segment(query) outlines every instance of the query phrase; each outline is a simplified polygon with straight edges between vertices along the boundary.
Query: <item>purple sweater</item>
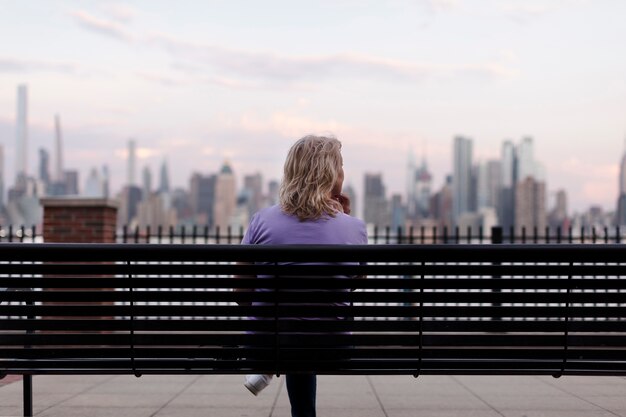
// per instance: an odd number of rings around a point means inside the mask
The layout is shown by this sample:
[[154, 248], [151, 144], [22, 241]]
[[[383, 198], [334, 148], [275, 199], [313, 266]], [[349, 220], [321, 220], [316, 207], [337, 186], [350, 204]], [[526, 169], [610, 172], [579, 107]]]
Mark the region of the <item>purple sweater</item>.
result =
[[[367, 234], [364, 222], [358, 219], [342, 213], [337, 213], [335, 217], [326, 217], [316, 220], [301, 221], [295, 216], [285, 214], [279, 206], [273, 206], [262, 210], [254, 215], [243, 239], [241, 244], [350, 244], [367, 244]], [[270, 291], [260, 287], [257, 291]], [[263, 305], [260, 303], [253, 303], [253, 305]], [[312, 302], [311, 307], [317, 305]]]

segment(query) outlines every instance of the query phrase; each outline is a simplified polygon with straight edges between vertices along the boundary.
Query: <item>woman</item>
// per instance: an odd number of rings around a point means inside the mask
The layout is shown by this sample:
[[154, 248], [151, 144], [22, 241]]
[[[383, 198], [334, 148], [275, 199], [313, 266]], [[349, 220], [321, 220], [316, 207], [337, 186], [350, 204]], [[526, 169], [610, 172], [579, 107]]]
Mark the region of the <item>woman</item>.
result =
[[[342, 193], [344, 176], [340, 142], [334, 137], [306, 136], [295, 143], [289, 151], [284, 166], [284, 173], [279, 193], [279, 204], [260, 211], [254, 215], [241, 244], [367, 244], [367, 236], [364, 222], [350, 216], [350, 199]], [[315, 417], [316, 376], [307, 374], [288, 375], [286, 377], [287, 389], [291, 405], [291, 417]], [[256, 394], [255, 380], [261, 383], [258, 388], [262, 389], [268, 382], [264, 376], [248, 376], [246, 387]]]

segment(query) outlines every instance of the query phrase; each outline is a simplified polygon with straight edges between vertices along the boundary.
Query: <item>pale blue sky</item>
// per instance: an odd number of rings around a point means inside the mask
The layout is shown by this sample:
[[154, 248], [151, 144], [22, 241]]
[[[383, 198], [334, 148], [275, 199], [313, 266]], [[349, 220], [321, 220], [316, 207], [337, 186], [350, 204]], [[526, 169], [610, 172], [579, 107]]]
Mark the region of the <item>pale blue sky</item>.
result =
[[498, 157], [502, 140], [534, 136], [536, 158], [547, 166], [548, 190], [567, 189], [572, 207], [580, 210], [595, 202], [613, 210], [616, 200], [618, 167], [626, 137], [626, 2], [619, 0], [530, 0], [250, 1], [190, 1], [0, 0], [0, 142], [5, 148], [7, 182], [13, 182], [16, 88], [21, 82], [29, 85], [30, 173], [35, 171], [37, 149], [42, 146], [52, 150], [54, 113], [60, 113], [64, 129], [66, 167], [80, 168], [83, 182], [90, 167], [110, 164], [115, 190], [125, 179], [125, 146], [129, 137], [135, 138], [141, 151], [140, 168], [148, 164], [155, 175], [163, 157], [168, 159], [174, 185], [186, 185], [191, 171], [215, 172], [225, 157], [232, 159], [237, 176], [261, 170], [266, 179], [279, 178], [284, 154], [294, 140], [308, 133], [333, 133], [343, 141], [347, 180], [360, 190], [364, 171], [383, 172], [390, 192], [403, 192], [408, 148], [427, 155], [437, 190], [451, 169], [453, 135], [462, 134], [473, 138], [477, 158]]

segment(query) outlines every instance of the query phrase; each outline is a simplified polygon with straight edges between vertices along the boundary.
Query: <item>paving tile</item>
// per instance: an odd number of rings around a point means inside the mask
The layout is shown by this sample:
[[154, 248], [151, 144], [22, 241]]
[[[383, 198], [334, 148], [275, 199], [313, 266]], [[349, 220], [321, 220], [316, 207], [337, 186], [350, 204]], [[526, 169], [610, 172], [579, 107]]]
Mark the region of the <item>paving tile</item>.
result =
[[545, 411], [531, 411], [509, 410], [499, 410], [506, 417], [616, 417], [615, 414], [605, 411], [582, 411], [570, 410], [566, 411], [562, 410], [558, 411], [551, 410]]
[[0, 408], [0, 417], [21, 417], [23, 416], [23, 412], [22, 407], [16, 407], [1, 405]]
[[387, 417], [416, 417], [420, 416], [431, 417], [502, 417], [500, 414], [493, 410], [449, 410], [445, 409], [441, 410], [431, 410], [433, 409], [425, 410], [417, 408], [413, 409], [401, 409], [387, 410]]
[[112, 407], [116, 408], [135, 407], [154, 407], [159, 408], [165, 405], [171, 399], [172, 395], [165, 395], [161, 393], [154, 394], [142, 393], [141, 394], [131, 393], [121, 394], [123, 393], [110, 394], [94, 392], [88, 392], [69, 399], [61, 404], [62, 406], [91, 407], [97, 408], [100, 407]]
[[109, 408], [101, 407], [76, 407], [58, 406], [44, 411], [36, 415], [38, 417], [118, 417], [150, 417], [159, 409], [155, 408], [129, 407], [113, 407]]
[[154, 417], [237, 417], [265, 417], [269, 416], [270, 409], [260, 408], [248, 408], [236, 407], [221, 408], [217, 407], [207, 408], [175, 407], [166, 407], [154, 415]]
[[252, 408], [263, 407], [271, 408], [275, 397], [267, 395], [260, 395], [256, 397], [245, 391], [243, 391], [239, 393], [221, 394], [206, 393], [208, 394], [182, 394], [171, 401], [167, 406], [178, 407], [204, 408], [213, 407], [223, 408], [230, 407]]

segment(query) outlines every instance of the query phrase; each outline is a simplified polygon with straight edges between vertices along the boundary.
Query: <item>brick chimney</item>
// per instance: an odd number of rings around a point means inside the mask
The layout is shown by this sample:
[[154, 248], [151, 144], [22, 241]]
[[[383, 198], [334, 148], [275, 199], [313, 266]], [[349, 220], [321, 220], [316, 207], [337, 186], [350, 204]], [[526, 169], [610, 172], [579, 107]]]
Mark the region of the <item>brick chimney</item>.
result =
[[69, 197], [42, 198], [41, 203], [44, 209], [43, 230], [43, 237], [45, 243], [115, 243], [115, 237], [118, 205], [116, 201], [108, 199]]

